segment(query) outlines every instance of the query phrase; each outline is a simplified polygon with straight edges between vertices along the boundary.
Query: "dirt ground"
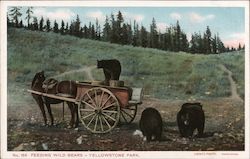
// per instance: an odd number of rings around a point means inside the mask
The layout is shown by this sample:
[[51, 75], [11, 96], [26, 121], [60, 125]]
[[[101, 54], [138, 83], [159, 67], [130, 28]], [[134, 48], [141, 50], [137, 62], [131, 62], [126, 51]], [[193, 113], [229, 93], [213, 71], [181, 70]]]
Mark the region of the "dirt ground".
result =
[[[79, 129], [68, 129], [67, 127], [70, 117], [68, 108], [66, 111], [65, 121], [62, 121], [62, 105], [52, 105], [52, 109], [56, 124], [57, 125], [48, 127], [42, 125], [43, 123], [42, 116], [39, 108], [34, 101], [31, 100], [29, 104], [12, 105], [8, 104], [8, 151], [17, 150], [30, 151], [47, 150], [52, 151], [65, 150], [81, 150], [85, 151], [89, 150], [124, 151], [187, 151], [200, 150], [217, 151], [222, 150], [239, 151], [244, 150], [244, 103], [240, 100], [232, 98], [224, 98], [201, 100], [196, 100], [202, 103], [205, 114], [205, 138], [195, 138], [189, 139], [180, 137], [176, 121], [176, 115], [183, 103], [188, 101], [175, 100], [175, 101], [147, 98], [143, 100], [143, 104], [138, 106], [138, 111], [135, 119], [130, 125], [119, 125], [109, 133], [105, 134], [93, 134], [84, 128], [81, 123]], [[161, 142], [145, 142], [139, 135], [133, 135], [134, 132], [139, 129], [138, 123], [141, 113], [146, 107], [153, 107], [159, 110], [164, 122], [163, 136]]]

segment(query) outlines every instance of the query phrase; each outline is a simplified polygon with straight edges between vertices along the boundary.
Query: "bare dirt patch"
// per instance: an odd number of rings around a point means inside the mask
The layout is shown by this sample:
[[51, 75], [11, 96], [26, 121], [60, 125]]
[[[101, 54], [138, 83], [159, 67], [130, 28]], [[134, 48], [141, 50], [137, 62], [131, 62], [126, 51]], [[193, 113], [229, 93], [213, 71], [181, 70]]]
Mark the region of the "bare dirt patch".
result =
[[[139, 151], [143, 150], [152, 151], [160, 150], [160, 151], [203, 150], [209, 150], [213, 151], [224, 150], [238, 150], [236, 151], [244, 150], [244, 106], [242, 102], [231, 98], [222, 98], [198, 101], [203, 104], [206, 119], [205, 126], [205, 133], [208, 137], [200, 138], [186, 139], [179, 136], [178, 128], [176, 122], [176, 115], [179, 110], [182, 103], [187, 101], [178, 101], [151, 99], [150, 98], [144, 100], [142, 105], [139, 106], [136, 118], [130, 125], [119, 125], [109, 133], [105, 134], [93, 134], [89, 132], [80, 124], [78, 130], [66, 128], [70, 118], [68, 109], [66, 109], [65, 121], [62, 121], [62, 105], [53, 105], [52, 108], [56, 122], [56, 126], [48, 127], [43, 126], [42, 116], [38, 107], [35, 102], [31, 102], [25, 105], [8, 105], [8, 150], [22, 150], [26, 151], [47, 150], [81, 150], [85, 151], [90, 150], [105, 150], [109, 151], [114, 150], [120, 150]], [[154, 107], [159, 110], [164, 122], [163, 136], [161, 142], [144, 142], [141, 137], [133, 135], [135, 130], [139, 129], [138, 123], [141, 113], [146, 107]]]

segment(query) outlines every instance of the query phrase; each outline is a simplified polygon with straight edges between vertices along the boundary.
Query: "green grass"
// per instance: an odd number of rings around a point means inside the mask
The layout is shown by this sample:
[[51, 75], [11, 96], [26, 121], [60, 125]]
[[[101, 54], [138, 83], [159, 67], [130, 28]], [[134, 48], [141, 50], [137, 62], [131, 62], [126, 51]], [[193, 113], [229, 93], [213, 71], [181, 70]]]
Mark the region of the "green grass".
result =
[[[96, 65], [96, 60], [116, 58], [122, 63], [122, 69], [121, 80], [124, 80], [126, 85], [133, 87], [143, 87], [145, 94], [155, 98], [174, 99], [204, 98], [225, 97], [230, 96], [230, 85], [226, 74], [219, 68], [219, 64], [223, 64], [233, 72], [235, 81], [237, 82], [239, 90], [241, 96], [244, 97], [244, 52], [227, 53], [218, 55], [197, 55], [180, 52], [179, 53], [162, 51], [154, 49], [126, 46], [84, 39], [80, 39], [76, 37], [68, 36], [62, 36], [59, 34], [35, 32], [22, 29], [15, 29], [11, 28], [8, 32], [8, 79], [10, 84], [21, 84], [25, 88], [31, 81], [35, 73], [44, 69], [47, 76], [53, 76], [68, 71], [83, 68], [81, 67]], [[76, 73], [64, 78], [81, 81], [87, 80], [83, 73]], [[94, 69], [92, 73], [96, 80], [103, 80], [104, 76], [102, 70]]]
[[244, 85], [245, 79], [244, 81], [245, 75], [245, 66], [244, 53], [241, 51], [236, 51], [236, 52], [221, 54], [223, 55], [216, 55], [215, 58], [219, 61], [226, 66], [226, 68], [230, 70], [232, 72], [234, 81], [237, 83], [237, 91], [242, 98], [244, 98], [244, 91], [245, 93]]

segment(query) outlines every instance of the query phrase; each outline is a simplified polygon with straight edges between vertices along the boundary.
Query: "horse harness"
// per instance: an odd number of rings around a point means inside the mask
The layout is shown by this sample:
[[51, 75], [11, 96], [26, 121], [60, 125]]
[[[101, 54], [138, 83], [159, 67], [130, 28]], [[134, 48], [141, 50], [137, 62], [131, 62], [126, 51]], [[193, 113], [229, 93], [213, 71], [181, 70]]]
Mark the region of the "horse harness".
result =
[[60, 81], [59, 83], [56, 79], [50, 78], [52, 79], [49, 79], [43, 82], [43, 84], [42, 88], [43, 88], [45, 93], [46, 93], [50, 92], [48, 91], [54, 88], [55, 87], [56, 87], [55, 92], [55, 94], [65, 96], [71, 96], [73, 95], [72, 82], [73, 81], [69, 80], [69, 93], [65, 94], [59, 91], [59, 89]]
[[[70, 79], [69, 84], [69, 94], [64, 94], [59, 92], [59, 88], [58, 88], [60, 83], [61, 82], [59, 82], [56, 80], [52, 78], [50, 79], [49, 79], [43, 82], [42, 88], [44, 89], [45, 93], [48, 93], [49, 90], [54, 88], [55, 87], [56, 87], [55, 94], [62, 96], [72, 97], [73, 92], [72, 87], [72, 82]], [[64, 111], [65, 113], [64, 106], [64, 100], [63, 103], [63, 122], [64, 120]], [[42, 98], [42, 99], [44, 103], [46, 103], [46, 99], [43, 95]]]

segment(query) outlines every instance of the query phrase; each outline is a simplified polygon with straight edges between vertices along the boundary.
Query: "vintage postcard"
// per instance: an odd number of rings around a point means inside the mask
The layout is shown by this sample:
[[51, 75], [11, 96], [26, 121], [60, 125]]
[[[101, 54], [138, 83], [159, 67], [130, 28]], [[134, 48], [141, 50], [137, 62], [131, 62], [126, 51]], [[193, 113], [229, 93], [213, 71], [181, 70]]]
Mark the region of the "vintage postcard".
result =
[[1, 138], [1, 159], [93, 159], [108, 158], [123, 159], [208, 158], [231, 159], [249, 159], [249, 21], [249, 1], [230, 1], [1, 1]]

